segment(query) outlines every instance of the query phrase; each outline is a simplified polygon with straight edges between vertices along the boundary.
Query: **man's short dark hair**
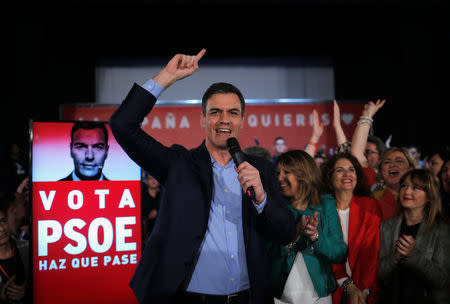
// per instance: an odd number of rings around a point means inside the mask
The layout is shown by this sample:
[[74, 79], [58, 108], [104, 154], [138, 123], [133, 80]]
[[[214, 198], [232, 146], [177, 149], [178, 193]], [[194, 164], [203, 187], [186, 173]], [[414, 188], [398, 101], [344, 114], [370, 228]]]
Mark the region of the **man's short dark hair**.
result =
[[71, 144], [73, 141], [73, 136], [76, 131], [80, 129], [85, 129], [89, 130], [94, 129], [101, 129], [104, 134], [106, 144], [107, 142], [108, 144], [108, 132], [103, 122], [89, 121], [78, 121], [76, 122], [75, 122], [71, 130]]
[[274, 139], [274, 145], [278, 140], [282, 140], [285, 141], [285, 138], [283, 137], [279, 137], [281, 136], [277, 137]]
[[417, 149], [415, 150], [419, 153], [421, 153], [421, 151], [420, 147], [416, 144], [409, 144], [405, 147], [407, 147], [407, 149]]
[[229, 83], [220, 82], [218, 83], [213, 83], [205, 92], [202, 98], [202, 112], [204, 116], [206, 116], [206, 112], [207, 102], [210, 97], [215, 94], [222, 93], [224, 94], [233, 93], [237, 95], [240, 101], [241, 105], [241, 116], [243, 116], [245, 111], [245, 100], [242, 94], [238, 88], [233, 85]]
[[378, 152], [378, 155], [380, 155], [386, 150], [386, 146], [384, 142], [378, 137], [376, 136], [371, 135], [369, 136], [368, 137], [367, 142], [373, 143], [376, 147]]
[[243, 152], [247, 154], [256, 156], [264, 158], [268, 160], [268, 161], [272, 161], [272, 156], [270, 152], [266, 148], [259, 146], [258, 146], [254, 145], [256, 146], [245, 147], [247, 148], [243, 149]]

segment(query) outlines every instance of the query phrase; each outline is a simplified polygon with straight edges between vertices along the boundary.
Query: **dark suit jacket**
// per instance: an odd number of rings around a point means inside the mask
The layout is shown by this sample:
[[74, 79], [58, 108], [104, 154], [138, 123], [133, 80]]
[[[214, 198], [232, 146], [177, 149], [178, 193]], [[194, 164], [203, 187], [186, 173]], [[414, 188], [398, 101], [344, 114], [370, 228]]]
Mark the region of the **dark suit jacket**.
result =
[[[147, 241], [140, 261], [130, 284], [137, 298], [140, 303], [167, 303], [169, 298], [177, 292], [186, 288], [196, 265], [201, 245], [207, 229], [211, 200], [214, 194], [211, 160], [204, 142], [195, 149], [189, 150], [177, 145], [167, 148], [140, 129], [140, 124], [156, 102], [155, 97], [141, 87], [135, 84], [122, 104], [111, 117], [110, 126], [118, 143], [137, 164], [152, 174], [165, 189], [161, 202], [158, 217], [151, 236]], [[262, 182], [267, 195], [267, 202], [263, 212], [258, 214], [251, 201], [243, 195], [242, 202], [243, 230], [251, 292], [252, 303], [273, 303], [273, 297], [270, 289], [269, 274], [269, 262], [265, 247], [265, 239], [271, 239], [286, 245], [294, 239], [296, 230], [294, 219], [280, 195], [277, 180], [272, 163], [262, 158], [248, 156], [248, 162], [259, 170]]]
[[[57, 181], [73, 181], [72, 173], [72, 171], [69, 175], [64, 178], [63, 178]], [[103, 175], [103, 180], [108, 181], [109, 179], [104, 176]]]

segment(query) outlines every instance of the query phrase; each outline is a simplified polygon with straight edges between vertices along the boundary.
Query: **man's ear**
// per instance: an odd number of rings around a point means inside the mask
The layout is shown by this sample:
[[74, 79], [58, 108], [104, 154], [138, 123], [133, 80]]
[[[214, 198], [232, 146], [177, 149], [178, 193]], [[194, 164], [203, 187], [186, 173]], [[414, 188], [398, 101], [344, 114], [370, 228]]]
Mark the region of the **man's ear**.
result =
[[201, 125], [203, 129], [206, 125], [206, 118], [204, 114], [203, 113], [202, 111], [201, 116]]
[[74, 158], [73, 154], [72, 150], [73, 152], [73, 144], [74, 143], [70, 142], [70, 152], [71, 158]]

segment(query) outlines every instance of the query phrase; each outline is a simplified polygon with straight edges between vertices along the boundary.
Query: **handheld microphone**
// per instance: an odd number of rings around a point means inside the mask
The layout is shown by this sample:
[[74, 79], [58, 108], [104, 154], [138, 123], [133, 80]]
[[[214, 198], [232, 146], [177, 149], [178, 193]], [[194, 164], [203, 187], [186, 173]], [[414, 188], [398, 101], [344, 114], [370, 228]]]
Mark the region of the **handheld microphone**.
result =
[[[239, 144], [236, 138], [232, 137], [227, 139], [226, 144], [228, 150], [236, 166], [238, 166], [243, 162], [245, 161], [245, 156], [241, 149]], [[251, 186], [247, 188], [245, 192], [246, 196], [252, 200], [255, 200], [255, 194], [254, 190], [252, 186]]]

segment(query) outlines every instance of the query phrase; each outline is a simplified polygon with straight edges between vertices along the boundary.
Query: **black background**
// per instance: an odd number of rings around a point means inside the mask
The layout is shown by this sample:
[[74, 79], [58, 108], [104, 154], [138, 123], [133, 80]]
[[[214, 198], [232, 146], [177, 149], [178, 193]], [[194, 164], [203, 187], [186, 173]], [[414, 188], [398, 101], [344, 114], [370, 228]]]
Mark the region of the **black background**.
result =
[[60, 103], [92, 102], [95, 97], [95, 66], [102, 59], [120, 57], [160, 57], [167, 60], [177, 53], [195, 53], [206, 47], [208, 58], [314, 56], [326, 55], [332, 58], [335, 74], [335, 95], [338, 100], [356, 99], [364, 101], [386, 98], [388, 104], [375, 116], [374, 133], [383, 139], [393, 134], [392, 145], [420, 144], [424, 154], [448, 143], [448, 121], [449, 85], [448, 81], [450, 46], [450, 31], [448, 1], [441, 0], [431, 1], [253, 1], [116, 1], [54, 1], [17, 2], [3, 4], [0, 15], [2, 55], [2, 99], [8, 138], [27, 144], [28, 120], [58, 120]]

